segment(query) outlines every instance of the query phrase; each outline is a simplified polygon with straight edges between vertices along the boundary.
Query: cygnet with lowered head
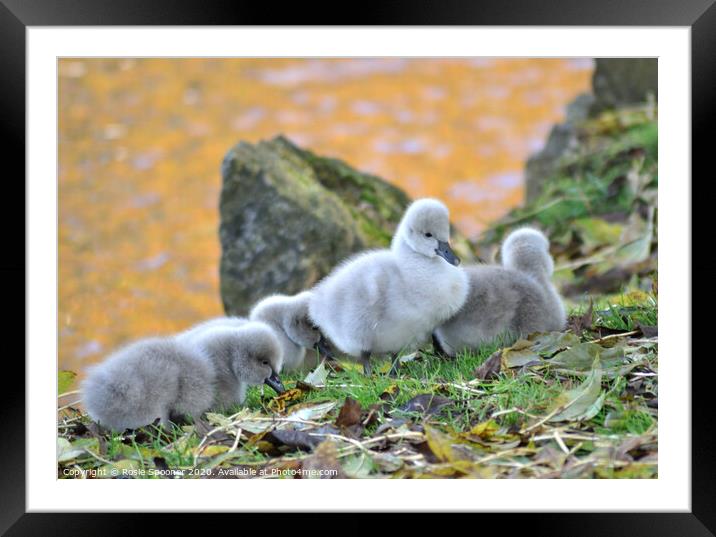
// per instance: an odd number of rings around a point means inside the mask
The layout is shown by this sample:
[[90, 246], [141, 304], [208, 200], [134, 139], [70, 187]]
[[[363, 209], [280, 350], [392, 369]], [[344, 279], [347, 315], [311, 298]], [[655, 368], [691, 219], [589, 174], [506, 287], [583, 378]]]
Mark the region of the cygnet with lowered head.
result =
[[216, 373], [216, 397], [215, 408], [222, 409], [244, 401], [248, 386], [267, 384], [278, 393], [282, 393], [284, 388], [278, 375], [282, 368], [283, 352], [277, 336], [271, 327], [261, 322], [247, 322], [238, 326], [216, 326], [200, 331], [191, 343], [201, 350], [212, 364]]
[[554, 264], [549, 252], [549, 241], [540, 231], [530, 228], [521, 228], [511, 233], [504, 242], [501, 249], [502, 265], [481, 265], [466, 267], [470, 287], [468, 297], [462, 308], [451, 318], [435, 330], [433, 340], [437, 350], [453, 356], [464, 350], [476, 350], [482, 344], [499, 336], [506, 336], [508, 341], [534, 332], [562, 330], [566, 324], [565, 310], [561, 299], [551, 280]]
[[[274, 329], [283, 349], [283, 371], [289, 371], [300, 370], [315, 367], [319, 359], [319, 354], [330, 355], [321, 332], [308, 317], [308, 305], [311, 293], [306, 291], [293, 296], [277, 294], [267, 297], [258, 302], [251, 310], [249, 317], [252, 321], [262, 321]], [[307, 353], [307, 349], [320, 351]]]
[[103, 362], [90, 368], [81, 388], [83, 401], [90, 417], [99, 424], [119, 432], [151, 424], [158, 418], [166, 427], [173, 417], [180, 415], [200, 416], [203, 412], [212, 408], [221, 409], [244, 400], [247, 386], [267, 383], [280, 392], [283, 388], [275, 371], [280, 368], [282, 356], [279, 342], [271, 329], [261, 323], [249, 323], [241, 329], [221, 327], [203, 331], [202, 337], [193, 342], [174, 337], [144, 339], [131, 344], [115, 352]]
[[398, 352], [416, 347], [428, 339], [434, 328], [452, 316], [463, 304], [467, 296], [467, 276], [457, 265], [461, 262], [449, 246], [450, 227], [448, 208], [438, 200], [428, 198], [415, 201], [408, 207], [394, 235], [390, 249], [369, 251], [349, 259], [335, 269], [313, 289], [309, 304], [309, 315], [325, 336], [341, 351], [361, 360], [366, 374], [371, 373], [370, 358], [372, 354], [393, 354], [392, 374], [396, 372]]

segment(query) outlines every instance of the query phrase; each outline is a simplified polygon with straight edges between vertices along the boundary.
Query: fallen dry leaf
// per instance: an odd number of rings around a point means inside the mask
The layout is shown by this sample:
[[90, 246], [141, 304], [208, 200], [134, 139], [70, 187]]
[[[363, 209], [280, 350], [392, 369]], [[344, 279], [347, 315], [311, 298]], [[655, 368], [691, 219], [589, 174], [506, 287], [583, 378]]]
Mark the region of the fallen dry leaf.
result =
[[453, 440], [451, 437], [435, 428], [429, 426], [425, 426], [424, 430], [427, 443], [432, 453], [439, 461], [446, 462], [452, 462], [461, 458], [455, 451], [452, 446]]
[[395, 399], [400, 392], [400, 388], [396, 385], [391, 385], [378, 397], [382, 400], [387, 402]]
[[592, 370], [595, 359], [599, 361], [599, 367], [603, 374], [611, 378], [624, 374], [639, 363], [626, 363], [625, 358], [624, 346], [615, 341], [608, 341], [614, 346], [606, 347], [590, 342], [580, 343], [556, 355], [551, 359], [546, 361], [549, 367], [557, 371], [572, 374], [583, 374]]
[[362, 411], [360, 403], [352, 398], [348, 397], [341, 408], [335, 423], [337, 427], [350, 427], [360, 423], [361, 419], [361, 411]]
[[488, 380], [497, 377], [502, 368], [502, 350], [499, 350], [494, 353], [481, 365], [475, 370], [474, 374], [477, 379], [484, 380]]
[[581, 315], [573, 315], [569, 317], [567, 325], [569, 331], [577, 335], [581, 335], [584, 330], [591, 330], [593, 323], [593, 299], [590, 297], [588, 309]]
[[287, 414], [286, 418], [289, 422], [294, 421], [299, 422], [308, 420], [313, 421], [323, 418], [327, 414], [337, 405], [337, 401], [310, 401], [312, 402], [302, 403], [293, 406]]
[[283, 393], [271, 399], [267, 405], [268, 409], [274, 412], [281, 413], [285, 411], [288, 403], [302, 398], [304, 392], [299, 389], [296, 388], [287, 390]]
[[296, 477], [305, 478], [314, 478], [327, 479], [346, 478], [348, 477], [339, 463], [337, 457], [337, 449], [335, 444], [331, 441], [327, 440], [319, 444], [315, 449], [313, 454], [301, 462], [301, 473]]
[[319, 365], [303, 379], [303, 383], [304, 383], [314, 388], [324, 387], [326, 383], [328, 375], [328, 371], [325, 366], [325, 361], [321, 361]]
[[550, 422], [567, 421], [578, 421], [590, 419], [598, 413], [602, 406], [606, 394], [602, 392], [601, 387], [602, 372], [600, 365], [598, 357], [593, 360], [592, 370], [584, 382], [576, 388], [565, 391], [557, 397], [553, 406], [556, 413], [546, 420]]
[[453, 404], [456, 402], [450, 398], [428, 393], [430, 394], [421, 394], [414, 397], [398, 409], [403, 412], [415, 412], [423, 414], [425, 416], [429, 416], [437, 413], [445, 407]]
[[288, 448], [299, 449], [306, 451], [311, 451], [323, 441], [324, 437], [313, 436], [308, 432], [300, 430], [280, 429], [276, 429], [267, 433], [265, 438], [275, 444], [290, 447]]

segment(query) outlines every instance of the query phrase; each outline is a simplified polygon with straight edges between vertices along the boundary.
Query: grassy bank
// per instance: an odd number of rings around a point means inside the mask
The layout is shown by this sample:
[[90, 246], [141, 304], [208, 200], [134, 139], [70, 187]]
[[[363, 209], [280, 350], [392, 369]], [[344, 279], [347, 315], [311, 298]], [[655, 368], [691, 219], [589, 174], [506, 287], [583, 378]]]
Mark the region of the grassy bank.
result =
[[220, 477], [294, 477], [297, 472], [326, 471], [337, 477], [559, 477], [644, 478], [657, 477], [657, 396], [658, 346], [653, 326], [657, 317], [657, 300], [655, 294], [606, 298], [572, 312], [569, 331], [535, 336], [506, 348], [497, 342], [452, 360], [433, 355], [429, 350], [405, 356], [397, 378], [387, 376], [388, 362], [379, 363], [373, 376], [367, 379], [356, 364], [341, 363], [304, 375], [286, 376], [287, 395], [276, 398], [271, 390], [252, 389], [245, 407], [223, 414], [206, 414], [201, 420], [165, 430], [152, 426], [124, 434], [101, 433], [83, 414], [65, 408], [57, 428], [60, 447], [59, 477], [172, 477], [195, 478]]

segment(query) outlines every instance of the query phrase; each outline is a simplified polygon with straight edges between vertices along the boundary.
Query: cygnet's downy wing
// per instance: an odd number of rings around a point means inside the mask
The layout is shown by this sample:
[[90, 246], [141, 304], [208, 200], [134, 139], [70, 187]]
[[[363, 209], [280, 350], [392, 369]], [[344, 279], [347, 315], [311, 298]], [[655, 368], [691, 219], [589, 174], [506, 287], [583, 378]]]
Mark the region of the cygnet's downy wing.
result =
[[198, 417], [205, 411], [211, 408], [215, 400], [216, 380], [216, 372], [212, 363], [186, 345], [182, 345], [182, 351], [178, 355], [180, 367], [178, 369], [178, 387], [176, 399], [172, 405], [172, 412]]
[[343, 265], [314, 289], [309, 305], [309, 315], [321, 332], [342, 351], [356, 357], [372, 346], [376, 327], [383, 321], [386, 310], [386, 294], [391, 285], [400, 285], [395, 259], [389, 250], [370, 252], [354, 258], [351, 262]]
[[508, 344], [511, 339], [534, 332], [556, 330], [561, 329], [561, 302], [549, 283], [544, 283], [524, 272], [494, 265], [469, 267], [465, 269], [470, 279], [470, 289], [467, 301], [457, 313], [435, 331], [436, 336], [442, 346], [452, 355], [461, 350], [477, 350], [481, 345], [499, 337], [507, 338], [504, 343]]
[[525, 294], [525, 283], [530, 284], [529, 278], [516, 272], [507, 270], [499, 266], [472, 266], [465, 269], [469, 279], [469, 292], [466, 302], [459, 311], [436, 331], [440, 342], [458, 351], [464, 348], [475, 349], [481, 344], [491, 340], [513, 329], [517, 309]]
[[[119, 351], [91, 370], [82, 387], [85, 404], [91, 417], [100, 424], [118, 430], [146, 425], [159, 418], [166, 424], [172, 411], [188, 413], [200, 413], [211, 405], [213, 380], [212, 371], [204, 366], [192, 348], [181, 345], [174, 340], [156, 338], [137, 342]], [[184, 400], [188, 405], [181, 405]]]
[[161, 351], [161, 342], [157, 340], [148, 340], [134, 343], [113, 353], [103, 362], [91, 368], [81, 386], [83, 402], [91, 418], [100, 425], [119, 431], [144, 425], [161, 416], [166, 403], [166, 397], [157, 398], [153, 392], [146, 398], [144, 394], [145, 385], [154, 379], [147, 379], [137, 371], [138, 362], [144, 358], [152, 360], [155, 349]]

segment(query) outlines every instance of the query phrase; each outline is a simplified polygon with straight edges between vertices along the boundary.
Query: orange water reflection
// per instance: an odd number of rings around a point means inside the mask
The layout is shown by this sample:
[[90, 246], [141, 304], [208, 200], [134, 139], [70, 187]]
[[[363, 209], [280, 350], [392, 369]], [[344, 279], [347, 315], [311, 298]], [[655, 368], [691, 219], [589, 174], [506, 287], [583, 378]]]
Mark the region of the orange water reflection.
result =
[[549, 59], [469, 59], [429, 60], [387, 59], [345, 60], [308, 59], [62, 60], [59, 65], [59, 110], [60, 254], [59, 325], [60, 367], [76, 370], [132, 338], [175, 331], [201, 319], [222, 313], [218, 292], [218, 228], [219, 165], [226, 150], [239, 140], [255, 141], [283, 133], [299, 144], [346, 161], [396, 182], [413, 196], [438, 196], [449, 204], [455, 221], [467, 234], [474, 234], [523, 199], [522, 172], [526, 156], [542, 146], [551, 124], [563, 117], [565, 104], [589, 86], [592, 64], [589, 60]]

